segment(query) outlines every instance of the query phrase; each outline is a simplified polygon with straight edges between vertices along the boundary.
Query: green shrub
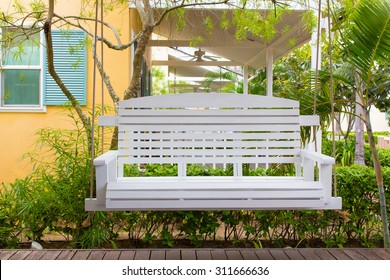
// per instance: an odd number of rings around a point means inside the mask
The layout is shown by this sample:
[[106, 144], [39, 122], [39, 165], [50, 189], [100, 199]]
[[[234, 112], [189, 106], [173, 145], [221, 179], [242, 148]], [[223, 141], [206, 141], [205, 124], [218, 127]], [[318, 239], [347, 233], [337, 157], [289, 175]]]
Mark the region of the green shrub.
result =
[[24, 187], [29, 179], [27, 178], [24, 180], [17, 180], [13, 183], [8, 185], [2, 185], [2, 189], [0, 191], [0, 247], [4, 247], [15, 248], [22, 239], [23, 234], [25, 230], [24, 226], [23, 219], [20, 214], [24, 207], [24, 202], [29, 194], [27, 195]]
[[[348, 142], [348, 144], [343, 140], [336, 140], [335, 143], [336, 151], [335, 149], [336, 161], [337, 164], [341, 164], [342, 160], [342, 157], [344, 153], [344, 148], [347, 144], [348, 148], [347, 151], [350, 155], [351, 151], [352, 148], [354, 153], [354, 148], [353, 144], [351, 147], [350, 143], [352, 142]], [[326, 155], [334, 157], [333, 156], [333, 145], [332, 141], [326, 138], [325, 137], [322, 141], [322, 153]]]
[[[388, 148], [377, 148], [378, 156], [382, 167], [390, 167], [390, 149]], [[370, 148], [368, 145], [365, 145], [364, 153], [365, 163], [368, 166], [373, 166], [373, 162], [372, 155]]]
[[[376, 145], [378, 142], [378, 136], [390, 136], [390, 133], [385, 131], [380, 131], [382, 132], [374, 132], [374, 138]], [[354, 143], [355, 141], [355, 134], [354, 132], [350, 132], [347, 139], [352, 142]], [[364, 136], [364, 141], [365, 143], [369, 143], [369, 140], [368, 135], [365, 131]], [[330, 140], [331, 136], [331, 134], [329, 131], [328, 133], [328, 137]], [[345, 140], [341, 140], [339, 141], [343, 141]]]
[[[1, 215], [6, 218], [0, 218], [6, 230], [11, 228], [7, 224], [14, 224], [13, 233], [8, 233], [8, 237], [2, 236], [2, 243], [11, 243], [16, 235], [21, 242], [18, 232], [22, 231], [24, 239], [40, 241], [47, 230], [57, 232], [73, 242], [74, 246], [92, 247], [102, 243], [95, 240], [101, 235], [104, 242], [109, 234], [105, 231], [110, 228], [102, 225], [102, 218], [90, 218], [88, 214], [84, 209], [84, 201], [89, 192], [90, 165], [91, 163], [86, 134], [79, 121], [71, 114], [69, 114], [75, 125], [73, 130], [45, 128], [38, 130], [35, 150], [24, 155], [24, 159], [30, 160], [34, 167], [33, 173], [24, 180], [17, 180], [2, 190], [1, 195], [1, 204], [6, 204], [2, 209]], [[97, 230], [105, 230], [104, 234], [96, 235]], [[91, 236], [91, 231], [95, 235], [94, 239], [88, 238], [84, 234]], [[100, 143], [98, 138], [95, 143]]]
[[[32, 206], [29, 210], [29, 216], [33, 217], [35, 216], [39, 217], [41, 211], [45, 211], [49, 215], [53, 215], [51, 220], [43, 220], [41, 228], [55, 231], [63, 233], [66, 237], [76, 242], [85, 230], [83, 223], [88, 216], [84, 209], [84, 200], [88, 193], [89, 188], [90, 166], [90, 153], [88, 150], [87, 138], [84, 131], [78, 122], [74, 119], [76, 128], [71, 130], [46, 128], [40, 130], [37, 134], [38, 138], [35, 150], [25, 155], [35, 166], [29, 188], [33, 190], [38, 201], [34, 203], [28, 201]], [[33, 227], [35, 221], [25, 221]], [[33, 235], [31, 237], [34, 241], [37, 237]]]
[[[349, 138], [347, 141], [341, 140], [335, 141], [336, 149], [336, 163], [340, 165], [345, 166], [352, 165], [354, 160], [354, 152], [355, 152], [354, 139]], [[377, 148], [379, 159], [381, 163], [382, 167], [390, 167], [390, 149], [386, 148]], [[331, 140], [327, 139], [323, 139], [322, 146], [322, 153], [326, 155], [333, 156], [333, 145]], [[364, 148], [364, 154], [365, 164], [372, 167], [373, 165], [372, 157], [372, 153], [369, 145], [365, 143]]]
[[[380, 214], [378, 192], [374, 170], [372, 168], [359, 165], [353, 165], [348, 167], [341, 167], [337, 168], [337, 181], [338, 195], [343, 198], [343, 210], [346, 216], [346, 222], [342, 224], [343, 234], [345, 234], [348, 239], [357, 239], [366, 242], [373, 238], [378, 238], [381, 234], [381, 226], [378, 217]], [[388, 184], [390, 181], [390, 168], [383, 168], [384, 182], [387, 182], [385, 186], [386, 190], [386, 198], [388, 202], [390, 198], [390, 187]]]

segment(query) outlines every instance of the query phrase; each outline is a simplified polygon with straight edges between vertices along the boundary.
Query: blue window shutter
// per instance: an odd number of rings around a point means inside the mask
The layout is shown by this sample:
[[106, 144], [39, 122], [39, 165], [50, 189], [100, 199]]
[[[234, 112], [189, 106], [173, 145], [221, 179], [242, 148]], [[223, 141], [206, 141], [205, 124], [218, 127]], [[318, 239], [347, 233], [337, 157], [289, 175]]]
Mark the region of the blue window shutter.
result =
[[[67, 87], [74, 96], [79, 101], [80, 105], [86, 105], [86, 51], [85, 40], [86, 36], [85, 32], [78, 30], [69, 30], [63, 31], [57, 30], [53, 30], [52, 33], [54, 60], [54, 65], [57, 73]], [[43, 83], [44, 97], [44, 105], [61, 105], [70, 104], [67, 98], [47, 71], [47, 61], [46, 54], [44, 54], [44, 79]]]

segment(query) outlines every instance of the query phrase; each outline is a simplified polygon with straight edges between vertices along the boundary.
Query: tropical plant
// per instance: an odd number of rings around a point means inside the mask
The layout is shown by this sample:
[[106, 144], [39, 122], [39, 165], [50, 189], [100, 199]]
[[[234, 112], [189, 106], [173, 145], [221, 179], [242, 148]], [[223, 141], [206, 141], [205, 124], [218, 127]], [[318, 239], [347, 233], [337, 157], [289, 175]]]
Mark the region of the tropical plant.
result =
[[390, 56], [390, 3], [386, 0], [359, 0], [351, 13], [347, 13], [345, 25], [342, 30], [342, 46], [355, 70], [355, 74], [364, 86], [363, 90], [358, 93], [359, 95], [365, 116], [364, 122], [366, 127], [373, 159], [380, 201], [383, 227], [384, 247], [390, 247], [390, 237], [389, 232], [383, 176], [371, 124], [370, 113], [371, 106], [389, 99], [389, 91], [374, 91], [375, 85], [373, 78], [378, 64], [389, 60]]
[[205, 76], [205, 81], [204, 79], [203, 83], [206, 88], [207, 93], [208, 92], [210, 91], [210, 87], [212, 82], [217, 82], [223, 80], [228, 82], [218, 90], [221, 92], [234, 93], [241, 93], [243, 92], [242, 81], [240, 81], [237, 74], [233, 72], [228, 70], [224, 70], [220, 69], [220, 71], [208, 71]]

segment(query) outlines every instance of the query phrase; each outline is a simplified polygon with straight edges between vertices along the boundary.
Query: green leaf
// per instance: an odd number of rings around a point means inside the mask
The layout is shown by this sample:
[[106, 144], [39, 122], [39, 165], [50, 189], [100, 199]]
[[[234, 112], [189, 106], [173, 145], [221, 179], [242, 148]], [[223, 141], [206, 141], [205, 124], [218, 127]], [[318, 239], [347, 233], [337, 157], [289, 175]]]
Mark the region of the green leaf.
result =
[[225, 10], [222, 15], [220, 24], [220, 28], [223, 30], [226, 30], [230, 28], [231, 24], [230, 20], [227, 17], [227, 10]]
[[369, 84], [374, 68], [376, 62], [382, 60], [388, 60], [390, 52], [390, 2], [382, 0], [361, 0], [355, 12], [351, 17], [351, 27], [347, 30], [346, 37], [346, 46], [350, 51], [352, 61], [358, 70], [362, 80]]
[[206, 32], [209, 37], [212, 35], [212, 32], [214, 28], [214, 23], [211, 18], [210, 16], [207, 16], [204, 21], [205, 29], [206, 27]]

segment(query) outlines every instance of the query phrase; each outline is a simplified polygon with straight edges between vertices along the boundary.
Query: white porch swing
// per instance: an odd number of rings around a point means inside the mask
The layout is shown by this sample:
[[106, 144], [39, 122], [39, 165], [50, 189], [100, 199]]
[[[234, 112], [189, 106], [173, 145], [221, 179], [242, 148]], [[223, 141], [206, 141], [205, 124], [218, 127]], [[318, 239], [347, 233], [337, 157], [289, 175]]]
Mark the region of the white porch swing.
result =
[[[299, 102], [270, 96], [212, 93], [192, 93], [145, 97], [121, 101], [119, 105], [118, 116], [103, 116], [99, 118], [99, 126], [118, 126], [119, 136], [117, 151], [108, 151], [93, 160], [96, 170], [96, 197], [91, 197], [85, 200], [85, 211], [179, 210], [290, 209], [341, 209], [341, 198], [332, 196], [332, 165], [336, 162], [333, 158], [308, 149], [301, 149], [300, 134], [301, 126], [319, 126], [319, 116], [299, 116]], [[178, 176], [160, 177], [126, 177], [124, 170], [127, 165], [143, 165], [152, 163], [178, 165]], [[282, 163], [295, 164], [296, 174], [292, 176], [243, 176], [242, 164], [279, 164]], [[233, 176], [187, 176], [187, 166], [191, 164], [232, 164], [234, 169]], [[318, 167], [317, 177], [314, 167]]]

